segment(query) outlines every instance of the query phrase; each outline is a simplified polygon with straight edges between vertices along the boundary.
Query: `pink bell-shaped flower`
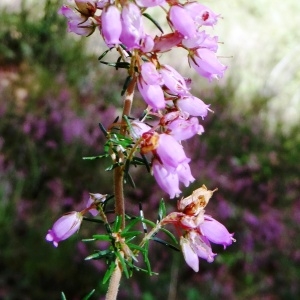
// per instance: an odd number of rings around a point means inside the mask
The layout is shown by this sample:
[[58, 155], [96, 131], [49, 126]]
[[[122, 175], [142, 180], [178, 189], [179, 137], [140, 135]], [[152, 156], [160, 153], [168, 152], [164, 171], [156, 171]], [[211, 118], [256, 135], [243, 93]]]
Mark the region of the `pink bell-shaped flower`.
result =
[[156, 109], [156, 110], [165, 108], [165, 100], [163, 91], [160, 85], [156, 84], [147, 84], [145, 80], [140, 75], [137, 81], [137, 84], [138, 88], [145, 102], [154, 109]]
[[152, 129], [151, 128], [151, 127], [143, 122], [136, 120], [135, 120], [131, 122], [131, 129], [130, 133], [132, 138], [135, 140], [137, 140], [142, 137], [143, 133], [147, 132]]
[[179, 188], [179, 180], [178, 176], [175, 172], [171, 172], [166, 169], [157, 159], [154, 159], [152, 163], [152, 167], [153, 175], [156, 181], [162, 190], [163, 190], [167, 193], [168, 193], [171, 199], [177, 196], [182, 192]]
[[114, 46], [120, 43], [119, 39], [122, 31], [121, 17], [121, 13], [118, 8], [114, 5], [109, 5], [109, 6], [103, 9], [101, 16], [101, 32], [103, 36], [104, 40], [108, 47]]
[[195, 178], [192, 176], [190, 167], [188, 163], [183, 163], [178, 166], [176, 170], [180, 182], [181, 182], [187, 187], [193, 182], [195, 181]]
[[193, 37], [196, 33], [196, 29], [195, 24], [192, 18], [186, 10], [182, 7], [178, 5], [172, 5], [170, 9], [169, 14], [169, 18], [175, 30], [179, 31], [184, 37], [184, 38], [188, 38]]
[[188, 139], [192, 137], [197, 134], [201, 134], [205, 131], [204, 130], [203, 126], [199, 124], [199, 122], [198, 118], [194, 117], [188, 119], [183, 117], [184, 116], [179, 116], [178, 118], [171, 122], [166, 126], [170, 131], [170, 135], [171, 135], [178, 141], [180, 141]]
[[162, 5], [167, 1], [163, 0], [137, 0], [134, 2], [136, 2], [138, 6], [143, 7], [153, 7], [157, 6]]
[[198, 49], [194, 51], [192, 55], [190, 55], [188, 59], [190, 64], [197, 72], [197, 73], [206, 78], [210, 81], [212, 81], [212, 79], [218, 79], [223, 77], [224, 73], [227, 68], [225, 65], [221, 64], [216, 55], [214, 52], [208, 49], [204, 48], [198, 48]]
[[122, 27], [122, 32], [120, 37], [120, 41], [126, 46], [128, 50], [136, 49], [140, 48], [140, 42], [144, 35], [144, 30], [142, 20], [141, 12], [139, 7], [135, 3], [129, 2], [123, 7], [121, 15]]
[[74, 211], [64, 215], [55, 222], [52, 228], [53, 229], [48, 230], [48, 234], [46, 236], [46, 240], [53, 243], [54, 246], [57, 247], [59, 242], [68, 238], [72, 235], [79, 230], [83, 217], [81, 213], [79, 212]]
[[190, 94], [189, 96], [185, 96], [180, 98], [176, 101], [176, 104], [181, 111], [186, 112], [190, 115], [192, 116], [205, 118], [207, 115], [209, 109], [209, 105], [205, 104], [202, 100]]
[[204, 216], [204, 221], [203, 223], [199, 225], [199, 227], [202, 233], [207, 239], [213, 243], [218, 244], [224, 245], [224, 249], [228, 246], [232, 244], [233, 240], [234, 242], [233, 234], [229, 233], [225, 226], [216, 220], [211, 217], [207, 215]]
[[166, 86], [167, 87], [171, 94], [178, 95], [185, 95], [189, 93], [189, 88], [187, 87], [185, 79], [172, 67], [168, 65], [164, 65], [159, 71], [163, 79], [165, 87]]
[[147, 84], [154, 85], [160, 85], [163, 83], [162, 79], [162, 75], [158, 72], [154, 64], [150, 62], [146, 62], [141, 65], [141, 75], [143, 79]]
[[156, 153], [166, 169], [167, 168], [169, 170], [173, 170], [174, 173], [175, 170], [180, 164], [187, 163], [191, 160], [190, 159], [186, 157], [184, 150], [181, 144], [177, 141], [171, 135], [162, 133], [164, 134], [159, 134], [159, 140], [158, 145], [156, 149]]
[[188, 13], [193, 19], [198, 26], [202, 26], [203, 25], [208, 26], [212, 26], [216, 24], [220, 15], [219, 15], [215, 13], [209, 8], [197, 2], [190, 2], [183, 6]]

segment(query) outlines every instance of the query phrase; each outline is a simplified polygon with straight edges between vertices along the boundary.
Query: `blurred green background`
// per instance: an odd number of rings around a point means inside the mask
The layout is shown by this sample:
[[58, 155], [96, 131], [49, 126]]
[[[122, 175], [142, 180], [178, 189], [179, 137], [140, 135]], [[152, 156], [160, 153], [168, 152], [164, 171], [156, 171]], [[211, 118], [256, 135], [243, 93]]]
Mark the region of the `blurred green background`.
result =
[[[213, 84], [197, 78], [192, 70], [185, 67], [188, 59], [179, 52], [168, 58], [170, 63], [186, 76], [193, 76], [193, 93], [211, 105], [214, 112], [204, 122], [205, 134], [185, 145], [193, 162], [192, 169], [197, 180], [184, 194], [203, 184], [212, 189], [218, 187], [206, 211], [225, 224], [238, 241], [224, 252], [221, 246], [212, 249], [219, 254], [213, 265], [201, 260], [199, 273], [195, 273], [186, 266], [180, 254], [158, 244], [151, 244], [153, 270], [161, 275], [149, 277], [145, 274], [135, 274], [131, 280], [123, 279], [119, 299], [167, 300], [230, 299], [298, 299], [300, 292], [300, 240], [299, 236], [300, 208], [300, 121], [300, 36], [299, 1], [254, 0], [253, 1], [202, 1], [224, 16], [213, 31], [220, 36], [220, 60], [230, 66], [225, 78]], [[94, 246], [79, 241], [100, 229], [94, 224], [83, 226], [78, 234], [54, 248], [43, 239], [47, 231], [58, 217], [71, 210], [81, 210], [88, 198], [88, 192], [111, 193], [111, 174], [103, 172], [106, 161], [82, 161], [82, 156], [101, 154], [104, 140], [98, 126], [99, 121], [108, 126], [119, 113], [120, 93], [126, 74], [99, 64], [96, 58], [105, 50], [97, 32], [90, 38], [81, 38], [66, 33], [66, 21], [56, 13], [62, 2], [57, 0], [29, 1], [1, 1], [0, 10], [0, 299], [7, 300], [29, 299], [60, 299], [60, 292], [64, 291], [68, 299], [80, 299], [95, 287], [96, 291], [92, 299], [104, 299], [106, 287], [101, 282], [106, 268], [101, 261], [87, 262], [83, 259], [92, 252]], [[159, 200], [164, 195], [158, 188], [149, 174], [137, 169], [133, 175], [138, 189], [127, 188], [130, 212], [137, 214], [138, 202], [142, 201], [145, 216], [150, 219], [155, 217]], [[168, 201], [168, 209], [173, 210], [175, 203]], [[141, 103], [133, 108], [139, 112], [143, 107]]]

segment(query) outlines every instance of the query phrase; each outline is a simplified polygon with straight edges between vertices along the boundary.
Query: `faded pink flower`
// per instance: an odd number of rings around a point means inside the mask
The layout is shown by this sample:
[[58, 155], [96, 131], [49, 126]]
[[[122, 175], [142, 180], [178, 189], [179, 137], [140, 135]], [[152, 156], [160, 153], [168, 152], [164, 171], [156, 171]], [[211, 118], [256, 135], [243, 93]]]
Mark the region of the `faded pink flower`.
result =
[[46, 236], [46, 240], [53, 243], [54, 246], [57, 247], [59, 242], [68, 238], [72, 235], [79, 230], [82, 221], [83, 215], [79, 212], [74, 211], [64, 215], [55, 222], [52, 228], [53, 229], [48, 230], [48, 232]]
[[198, 256], [192, 247], [190, 240], [185, 238], [182, 235], [180, 238], [180, 244], [183, 255], [186, 262], [195, 272], [198, 272], [199, 270], [199, 260]]
[[183, 254], [186, 262], [195, 272], [199, 272], [199, 261], [198, 257], [206, 260], [210, 263], [214, 261], [216, 254], [212, 252], [211, 246], [209, 242], [206, 238], [202, 236], [195, 230], [189, 230], [184, 236], [180, 238], [180, 242]]
[[152, 51], [157, 52], [165, 52], [170, 50], [174, 47], [179, 45], [184, 37], [180, 32], [176, 31], [174, 33], [170, 33], [165, 35], [159, 36], [161, 37], [156, 36], [154, 40], [154, 46]]
[[92, 20], [82, 15], [78, 12], [65, 5], [59, 9], [58, 13], [61, 14], [67, 18], [68, 20], [67, 25], [68, 23], [68, 31], [74, 33], [78, 35], [88, 36], [88, 35], [92, 34], [95, 29], [95, 26]]
[[98, 208], [97, 210], [97, 205], [100, 203], [105, 201], [107, 195], [105, 195], [98, 193], [89, 193], [90, 196], [88, 200], [86, 205], [86, 209], [94, 216], [98, 215], [99, 213]]

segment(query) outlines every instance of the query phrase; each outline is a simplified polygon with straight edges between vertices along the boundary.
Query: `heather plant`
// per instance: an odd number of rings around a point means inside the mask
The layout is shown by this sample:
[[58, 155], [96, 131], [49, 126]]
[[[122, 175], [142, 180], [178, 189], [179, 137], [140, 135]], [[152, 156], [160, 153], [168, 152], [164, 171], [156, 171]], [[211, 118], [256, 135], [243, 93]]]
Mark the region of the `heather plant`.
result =
[[[117, 117], [107, 128], [100, 122], [100, 128], [106, 139], [103, 154], [83, 158], [87, 160], [110, 158], [112, 163], [106, 170], [113, 172], [113, 182], [111, 190], [107, 192], [99, 191], [91, 193], [80, 211], [72, 211], [59, 218], [48, 231], [45, 239], [57, 247], [61, 241], [67, 239], [79, 230], [83, 221], [100, 223], [103, 233], [95, 234], [84, 242], [95, 243], [96, 250], [85, 259], [104, 260], [108, 267], [103, 279], [103, 283], [109, 282], [106, 299], [116, 299], [122, 274], [129, 278], [136, 270], [156, 276], [151, 267], [149, 245], [152, 240], [173, 249], [181, 251], [186, 262], [195, 272], [199, 272], [199, 257], [212, 263], [216, 254], [212, 250], [211, 243], [223, 245], [224, 249], [235, 241], [224, 225], [205, 213], [205, 208], [216, 189], [210, 190], [204, 185], [194, 190], [190, 196], [182, 197], [177, 202], [177, 210], [168, 214], [163, 199], [159, 204], [157, 220], [151, 221], [144, 216], [142, 200], [139, 205], [139, 215], [127, 214], [127, 201], [124, 192], [124, 184], [130, 184], [134, 189], [135, 185], [131, 172], [133, 167], [141, 166], [154, 177], [158, 185], [171, 199], [179, 197], [182, 192], [180, 183], [187, 187], [194, 181], [189, 164], [191, 159], [187, 157], [183, 145], [186, 140], [204, 133], [204, 129], [198, 118], [204, 119], [211, 110], [207, 104], [191, 93], [192, 84], [191, 79], [185, 78], [171, 66], [161, 62], [160, 56], [178, 47], [186, 50], [189, 64], [199, 75], [211, 81], [222, 78], [227, 67], [220, 62], [216, 54], [218, 47], [218, 37], [207, 34], [207, 29], [216, 25], [220, 16], [207, 7], [197, 2], [159, 1], [116, 2], [102, 1], [74, 1], [74, 7], [63, 5], [58, 12], [67, 18], [69, 31], [81, 36], [89, 36], [96, 31], [103, 39], [108, 48], [99, 58], [100, 62], [110, 67], [127, 70], [127, 76], [121, 92], [124, 98], [121, 117]], [[169, 28], [167, 33], [147, 11], [151, 7], [160, 7], [165, 15]], [[137, 117], [131, 113], [136, 86], [146, 105], [144, 112]], [[145, 31], [144, 22], [145, 17], [154, 23], [161, 33], [155, 36]], [[115, 62], [108, 61], [109, 53], [115, 50], [119, 56]], [[179, 238], [179, 243], [174, 235], [166, 226], [174, 227]], [[160, 231], [166, 235], [163, 239], [157, 236]], [[113, 199], [115, 208], [109, 207]], [[94, 217], [86, 216], [89, 212]], [[92, 296], [92, 291], [86, 298]]]
[[[33, 19], [29, 38], [22, 25], [17, 27], [17, 15], [10, 14], [0, 18], [2, 36], [7, 28], [9, 39], [1, 39], [1, 45], [8, 48], [0, 53], [7, 56], [1, 61], [0, 80], [1, 105], [0, 140], [0, 205], [0, 299], [31, 299], [56, 298], [59, 290], [63, 289], [68, 299], [77, 299], [96, 286], [95, 298], [105, 294], [106, 285], [97, 282], [106, 269], [104, 260], [92, 260], [83, 263], [81, 258], [87, 256], [95, 249], [101, 249], [105, 243], [80, 243], [76, 234], [67, 242], [60, 243], [56, 252], [40, 237], [45, 234], [53, 217], [69, 211], [82, 209], [82, 202], [89, 198], [88, 190], [96, 193], [100, 185], [106, 187], [112, 185], [108, 172], [102, 172], [103, 165], [108, 166], [109, 160], [81, 160], [80, 157], [100, 153], [105, 140], [97, 124], [100, 119], [106, 129], [116, 117], [118, 112], [108, 104], [119, 102], [119, 93], [122, 88], [120, 81], [123, 72], [114, 72], [102, 67], [105, 76], [101, 75], [91, 58], [85, 57], [71, 38], [64, 35], [64, 27], [58, 27], [58, 32], [44, 25], [45, 19]], [[152, 270], [161, 275], [148, 277], [146, 273], [133, 272], [131, 280], [123, 280], [119, 294], [119, 298], [132, 299], [133, 293], [137, 299], [163, 299], [168, 293], [168, 299], [296, 299], [299, 294], [299, 194], [299, 131], [297, 127], [288, 135], [278, 132], [270, 134], [267, 124], [260, 119], [262, 111], [270, 99], [248, 93], [253, 105], [250, 114], [233, 112], [232, 99], [242, 97], [236, 94], [236, 80], [226, 82], [226, 88], [210, 90], [206, 85], [201, 90], [202, 96], [215, 112], [210, 114], [201, 122], [207, 133], [183, 142], [186, 155], [192, 158], [191, 173], [198, 178], [183, 191], [186, 196], [203, 183], [210, 187], [218, 187], [206, 209], [209, 215], [218, 216], [218, 220], [234, 230], [238, 242], [216, 257], [213, 265], [202, 259], [199, 272], [195, 273], [190, 267], [183, 268], [183, 256], [152, 240], [149, 249]], [[135, 215], [140, 201], [145, 215], [155, 221], [158, 213], [154, 210], [164, 192], [158, 189], [152, 176], [144, 173], [144, 168], [131, 168], [131, 174], [136, 184], [135, 190], [125, 185], [128, 215]], [[38, 25], [52, 30], [48, 48], [56, 49], [57, 55], [48, 60], [39, 58], [36, 54], [27, 56], [28, 52], [15, 52], [30, 47], [35, 51], [39, 33]], [[79, 232], [81, 237], [89, 237], [91, 233], [103, 232], [97, 223], [85, 221]], [[17, 57], [21, 62], [19, 71], [14, 65], [20, 61], [8, 57], [14, 52], [25, 54]], [[166, 200], [166, 211], [174, 211], [174, 200]], [[78, 65], [89, 67], [91, 74], [87, 76], [85, 68], [77, 69]], [[114, 210], [111, 199], [107, 204], [107, 210]], [[165, 233], [160, 232], [156, 236], [166, 241]], [[78, 87], [68, 86], [71, 77]], [[7, 62], [12, 63], [12, 70], [7, 70]], [[28, 43], [25, 47], [17, 47], [18, 43]], [[57, 8], [52, 9], [55, 17]], [[138, 223], [136, 229], [143, 227]], [[173, 232], [170, 225], [166, 228]], [[29, 60], [29, 67], [24, 59]]]

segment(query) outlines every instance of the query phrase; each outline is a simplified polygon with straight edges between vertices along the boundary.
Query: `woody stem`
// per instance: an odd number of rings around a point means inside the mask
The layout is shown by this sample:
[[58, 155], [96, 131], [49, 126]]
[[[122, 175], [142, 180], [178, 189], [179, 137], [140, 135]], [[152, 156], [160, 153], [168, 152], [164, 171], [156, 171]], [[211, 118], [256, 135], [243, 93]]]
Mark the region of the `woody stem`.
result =
[[[120, 150], [118, 161], [120, 165], [114, 169], [114, 176], [113, 174], [114, 182], [115, 208], [115, 213], [117, 216], [121, 216], [122, 221], [121, 228], [122, 230], [125, 226], [125, 210], [124, 187], [123, 185], [124, 181], [124, 171], [123, 173], [124, 159], [123, 154]], [[136, 80], [137, 79], [133, 78], [128, 87], [125, 95], [123, 104], [122, 121], [120, 129], [120, 133], [123, 135], [126, 135], [126, 123], [123, 117], [130, 115], [133, 99]], [[116, 266], [114, 270], [110, 279], [109, 284], [108, 290], [106, 296], [106, 300], [113, 300], [117, 299], [120, 282], [122, 275], [122, 268], [117, 258], [116, 260]]]

